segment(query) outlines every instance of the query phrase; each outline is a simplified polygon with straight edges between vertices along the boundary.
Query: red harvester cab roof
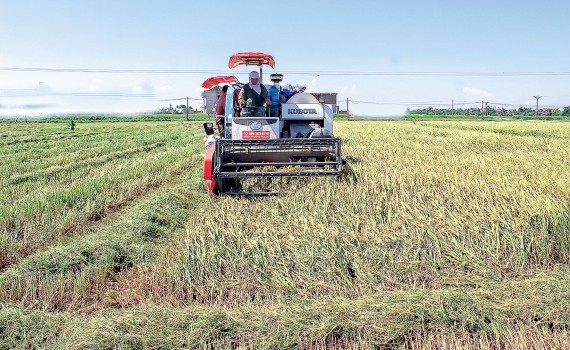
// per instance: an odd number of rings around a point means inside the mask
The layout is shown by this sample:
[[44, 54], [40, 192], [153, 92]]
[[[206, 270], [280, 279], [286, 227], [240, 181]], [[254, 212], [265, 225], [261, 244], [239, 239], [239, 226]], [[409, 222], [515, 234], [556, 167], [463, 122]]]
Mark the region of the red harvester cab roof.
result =
[[275, 62], [273, 58], [270, 54], [261, 53], [257, 52], [249, 52], [245, 53], [237, 53], [231, 56], [229, 60], [228, 67], [232, 69], [240, 65], [251, 65], [260, 66], [264, 64], [268, 65], [274, 69], [275, 67]]
[[207, 79], [202, 83], [202, 87], [209, 90], [210, 89], [215, 86], [219, 84], [226, 83], [234, 83], [238, 82], [237, 78], [234, 76], [215, 76]]

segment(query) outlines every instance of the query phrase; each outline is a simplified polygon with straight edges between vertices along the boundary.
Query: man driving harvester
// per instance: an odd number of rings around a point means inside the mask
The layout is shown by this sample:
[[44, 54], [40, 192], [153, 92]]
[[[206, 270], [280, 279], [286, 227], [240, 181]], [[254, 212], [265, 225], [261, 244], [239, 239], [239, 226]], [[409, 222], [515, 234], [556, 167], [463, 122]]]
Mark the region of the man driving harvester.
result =
[[[260, 79], [258, 71], [251, 71], [249, 75], [249, 83], [245, 84], [242, 88], [239, 93], [238, 102], [242, 108], [247, 107], [257, 107], [256, 109], [252, 108], [250, 113], [259, 113], [264, 114], [263, 105], [271, 105], [271, 101], [268, 97], [268, 91], [266, 87], [260, 83]], [[242, 116], [245, 116], [243, 112], [242, 111]], [[246, 110], [247, 108], [243, 109]]]

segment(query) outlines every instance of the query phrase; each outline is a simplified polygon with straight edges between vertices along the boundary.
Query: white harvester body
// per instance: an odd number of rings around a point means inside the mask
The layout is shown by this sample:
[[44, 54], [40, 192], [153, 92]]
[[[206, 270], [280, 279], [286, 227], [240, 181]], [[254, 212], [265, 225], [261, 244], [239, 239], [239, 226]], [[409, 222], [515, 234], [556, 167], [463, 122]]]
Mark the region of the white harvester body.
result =
[[[343, 159], [341, 151], [341, 140], [333, 136], [333, 112], [331, 106], [320, 102], [311, 94], [301, 92], [285, 98], [279, 83], [283, 77], [279, 74], [271, 76], [275, 86], [270, 87], [273, 103], [266, 107], [247, 107], [238, 105], [237, 96], [241, 86], [237, 85], [228, 88], [226, 98], [225, 130], [220, 137], [207, 148], [204, 163], [204, 177], [209, 192], [215, 194], [239, 194], [240, 181], [247, 178], [293, 177], [314, 176], [340, 176], [343, 169]], [[230, 59], [230, 67], [241, 64], [268, 64], [274, 66], [273, 58], [269, 55], [258, 53], [235, 54]], [[205, 123], [206, 132], [212, 134], [214, 128]]]

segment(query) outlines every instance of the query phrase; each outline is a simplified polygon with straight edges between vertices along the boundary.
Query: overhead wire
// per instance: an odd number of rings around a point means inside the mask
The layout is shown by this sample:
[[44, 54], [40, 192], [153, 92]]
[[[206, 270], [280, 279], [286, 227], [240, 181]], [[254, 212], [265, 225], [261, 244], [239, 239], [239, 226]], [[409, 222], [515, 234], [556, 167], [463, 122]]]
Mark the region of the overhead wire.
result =
[[[314, 75], [345, 76], [448, 76], [551, 76], [570, 76], [570, 71], [531, 71], [527, 72], [519, 71], [508, 72], [504, 71], [489, 72], [465, 71], [402, 71], [398, 72], [390, 71], [316, 71], [287, 70], [281, 71], [283, 74], [302, 75]], [[232, 74], [227, 71], [198, 69], [194, 70], [188, 69], [116, 69], [82, 68], [60, 68], [38, 67], [0, 67], [0, 71], [30, 72], [69, 73], [99, 73], [122, 74]]]
[[146, 98], [151, 98], [156, 96], [153, 94], [140, 94], [118, 93], [93, 93], [71, 92], [64, 92], [60, 93], [56, 92], [46, 92], [48, 93], [24, 94], [14, 94], [0, 93], [0, 97], [10, 98], [11, 97], [15, 98], [24, 97], [35, 97], [58, 96], [65, 96], [88, 97], [123, 97]]
[[[440, 107], [453, 108], [451, 107], [474, 105], [478, 107], [480, 106], [482, 102], [487, 104], [488, 107], [494, 106], [515, 107], [517, 108], [522, 107], [529, 107], [534, 108], [535, 104], [520, 104], [499, 102], [483, 101], [460, 101], [454, 100], [452, 103], [450, 100], [446, 101], [427, 101], [405, 102], [384, 102], [368, 101], [350, 100], [347, 101], [352, 104], [386, 105], [414, 107]], [[564, 105], [542, 104], [542, 108], [561, 108], [565, 107]], [[339, 100], [340, 104], [347, 100]]]
[[[512, 77], [517, 76], [570, 76], [570, 71], [501, 72], [450, 71], [452, 72], [436, 71], [404, 71], [400, 72], [380, 71], [304, 71], [293, 70], [281, 72], [285, 74], [298, 75], [307, 75], [354, 76], [437, 76], [442, 77], [465, 76], [483, 77], [496, 76]], [[0, 67], [0, 71], [29, 72], [66, 73], [99, 73], [122, 74], [231, 74], [217, 70], [159, 69], [110, 69], [88, 68], [60, 68], [38, 67]], [[38, 94], [10, 94], [5, 92], [10, 90], [35, 91], [31, 89], [0, 89], [0, 97], [24, 97], [57, 96], [98, 97], [143, 98], [150, 98], [157, 97], [153, 94], [106, 93], [91, 93], [69, 92], [65, 93], [45, 92]], [[363, 101], [356, 100], [347, 101], [354, 104], [395, 105], [401, 105], [414, 107], [423, 106], [451, 106], [449, 101], [394, 102]], [[486, 102], [491, 105], [532, 107], [533, 105], [505, 103], [499, 102]], [[158, 100], [163, 101], [190, 100], [201, 101], [201, 98], [183, 97], [185, 98], [166, 99]], [[462, 105], [478, 104], [482, 101], [465, 102], [461, 101], [454, 101], [453, 105], [457, 106]]]
[[[455, 100], [452, 102], [449, 100], [427, 101], [402, 101], [398, 102], [390, 101], [370, 101], [354, 100], [348, 99], [349, 104], [380, 105], [407, 106], [410, 107], [447, 107], [454, 106], [479, 105], [484, 102], [489, 105], [511, 107], [533, 107], [536, 105], [530, 104], [520, 104], [490, 101], [467, 101]], [[66, 92], [60, 93], [54, 92], [30, 94], [8, 94], [0, 92], [0, 97], [8, 98], [29, 97], [63, 96], [80, 97], [106, 97], [129, 98], [153, 98], [157, 96], [153, 94], [108, 93], [93, 93], [71, 92]], [[181, 98], [161, 99], [157, 100], [162, 102], [190, 100], [195, 101], [202, 101], [202, 98], [188, 97], [179, 97]], [[565, 106], [543, 104], [544, 107], [561, 108]], [[347, 99], [339, 99], [336, 104], [342, 104]], [[35, 91], [31, 89], [20, 89], [22, 90]], [[0, 91], [8, 91], [5, 89]]]
[[158, 101], [172, 101], [185, 100], [189, 99], [187, 100], [194, 100], [201, 101], [204, 99], [198, 98], [192, 98], [188, 97], [184, 97], [182, 98], [166, 99], [162, 99]]

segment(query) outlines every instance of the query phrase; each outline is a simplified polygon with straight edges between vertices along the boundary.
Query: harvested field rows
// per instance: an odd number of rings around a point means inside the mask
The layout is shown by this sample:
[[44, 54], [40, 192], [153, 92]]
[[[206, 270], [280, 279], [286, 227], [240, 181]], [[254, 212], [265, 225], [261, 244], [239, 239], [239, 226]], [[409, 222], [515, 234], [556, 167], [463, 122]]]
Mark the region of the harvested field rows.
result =
[[[107, 214], [167, 182], [176, 181], [179, 175], [190, 169], [192, 162], [198, 163], [199, 159], [191, 146], [200, 137], [198, 128], [188, 128], [174, 124], [169, 127], [158, 125], [152, 130], [140, 133], [136, 125], [123, 124], [122, 129], [114, 125], [108, 132], [99, 124], [79, 124], [75, 131], [66, 131], [73, 135], [90, 135], [88, 139], [83, 139], [79, 136], [71, 143], [65, 138], [59, 141], [59, 146], [52, 142], [27, 142], [25, 147], [13, 152], [14, 158], [5, 157], [3, 162], [0, 195], [0, 240], [3, 244], [0, 250], [0, 267], [6, 267], [46, 245], [59, 243], [67, 237], [79, 234], [90, 221], [97, 221]], [[34, 160], [18, 158], [19, 152], [33, 153], [34, 150], [44, 150], [42, 157]], [[92, 143], [99, 145], [96, 154], [90, 153]], [[36, 137], [42, 136], [42, 126], [37, 126]], [[87, 152], [81, 152], [82, 144], [88, 147]], [[72, 155], [69, 160], [64, 155], [71, 150]], [[59, 129], [65, 130], [66, 126], [59, 124]], [[98, 135], [94, 140], [90, 137], [94, 134]], [[98, 131], [90, 133], [92, 129]]]

